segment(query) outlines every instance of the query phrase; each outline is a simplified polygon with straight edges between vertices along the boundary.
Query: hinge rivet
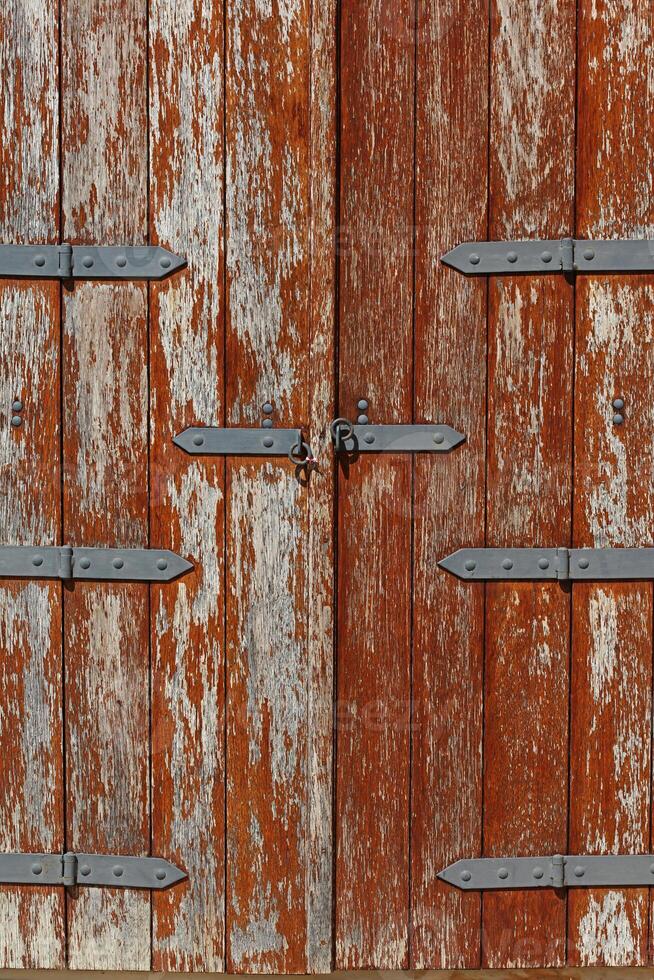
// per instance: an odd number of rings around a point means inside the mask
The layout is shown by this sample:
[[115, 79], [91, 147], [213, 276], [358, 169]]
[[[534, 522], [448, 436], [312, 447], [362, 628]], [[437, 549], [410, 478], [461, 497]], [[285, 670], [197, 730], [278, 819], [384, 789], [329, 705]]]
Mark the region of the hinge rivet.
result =
[[584, 876], [585, 872], [585, 868], [581, 866], [577, 866], [574, 870], [574, 873], [577, 878], [580, 878]]
[[32, 558], [32, 564], [37, 567], [40, 567], [43, 563], [43, 559], [42, 557], [37, 555]]
[[464, 870], [461, 874], [461, 878], [462, 880], [467, 882], [471, 880], [472, 876], [470, 871]]
[[433, 439], [434, 443], [439, 445], [443, 444], [444, 440], [444, 436], [441, 432], [434, 434]]
[[20, 427], [22, 424], [22, 419], [19, 415], [14, 415], [11, 420], [11, 425], [16, 428]]
[[166, 569], [168, 565], [167, 561], [163, 559], [159, 559], [157, 562], [157, 568], [162, 571]]
[[82, 261], [83, 266], [86, 268], [90, 268], [92, 267], [94, 263], [93, 259], [89, 256], [85, 256]]
[[116, 263], [118, 267], [123, 268], [127, 265], [127, 261], [126, 257], [122, 256], [120, 256], [116, 259]]
[[541, 558], [538, 563], [539, 568], [543, 570], [544, 570], [548, 569], [550, 564], [549, 560], [545, 558]]
[[473, 265], [478, 265], [480, 261], [480, 258], [478, 254], [474, 253], [472, 253], [469, 258], [470, 263]]
[[578, 562], [579, 567], [583, 569], [587, 569], [588, 568], [590, 563], [588, 559], [584, 558], [580, 558]]
[[34, 260], [34, 264], [38, 267], [42, 267], [46, 264], [46, 260], [45, 256], [39, 254], [39, 255], [36, 256]]
[[114, 876], [116, 877], [120, 877], [124, 874], [124, 870], [122, 866], [114, 866], [112, 870]]
[[507, 259], [510, 263], [514, 263], [518, 261], [518, 256], [516, 252], [512, 251], [507, 254]]
[[476, 567], [476, 562], [472, 561], [473, 560], [468, 560], [465, 564], [465, 569], [468, 571], [474, 571]]
[[589, 261], [593, 260], [595, 256], [595, 254], [594, 250], [590, 249], [586, 249], [583, 254], [584, 254], [584, 258]]
[[538, 866], [533, 869], [533, 877], [539, 880], [543, 878], [544, 872], [543, 868], [542, 868]]
[[194, 445], [198, 446], [202, 446], [204, 443], [204, 437], [200, 435], [196, 435], [193, 439], [193, 441]]
[[166, 257], [165, 257], [160, 260], [160, 264], [162, 268], [166, 269], [170, 267], [171, 266], [171, 262], [170, 258]]
[[503, 880], [507, 879], [509, 875], [508, 869], [504, 868], [500, 868], [498, 872], [498, 877]]
[[274, 444], [274, 439], [269, 436], [263, 439], [263, 445], [267, 448], [272, 448]]
[[82, 865], [79, 869], [80, 874], [84, 876], [88, 876], [91, 872], [91, 870], [90, 866], [85, 864], [86, 865]]
[[364, 437], [364, 441], [368, 444], [373, 444], [375, 441], [375, 436], [371, 433], [367, 433]]
[[548, 263], [551, 262], [553, 257], [551, 252], [547, 251], [544, 251], [541, 255], [541, 259], [544, 263]]
[[650, 867], [650, 874], [651, 872], [654, 876], [654, 865], [653, 863]]
[[502, 566], [505, 570], [509, 570], [513, 568], [513, 562], [511, 559], [507, 558], [502, 561]]
[[41, 874], [43, 870], [43, 866], [38, 863], [36, 863], [31, 866], [31, 870], [33, 874], [37, 876]]
[[119, 558], [115, 558], [112, 563], [114, 568], [119, 569], [123, 568], [124, 564], [123, 560]]
[[90, 567], [91, 563], [89, 559], [87, 558], [82, 558], [80, 561], [80, 565], [83, 569], [87, 569]]
[[156, 871], [155, 876], [158, 880], [163, 880], [166, 878], [166, 874], [165, 870], [161, 869], [160, 869]]

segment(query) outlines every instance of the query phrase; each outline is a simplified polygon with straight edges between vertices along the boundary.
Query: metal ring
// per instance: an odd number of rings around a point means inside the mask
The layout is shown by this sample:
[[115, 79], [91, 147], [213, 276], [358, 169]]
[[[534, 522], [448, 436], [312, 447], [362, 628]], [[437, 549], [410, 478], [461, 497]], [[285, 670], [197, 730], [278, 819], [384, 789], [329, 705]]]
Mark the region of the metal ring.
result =
[[[288, 458], [297, 466], [307, 465], [310, 461], [314, 459], [312, 451], [309, 445], [305, 442], [298, 442], [292, 446], [288, 454]], [[304, 455], [299, 455], [302, 451]]]
[[334, 444], [338, 445], [344, 441], [352, 437], [354, 433], [354, 424], [347, 418], [340, 417], [331, 422], [330, 430]]

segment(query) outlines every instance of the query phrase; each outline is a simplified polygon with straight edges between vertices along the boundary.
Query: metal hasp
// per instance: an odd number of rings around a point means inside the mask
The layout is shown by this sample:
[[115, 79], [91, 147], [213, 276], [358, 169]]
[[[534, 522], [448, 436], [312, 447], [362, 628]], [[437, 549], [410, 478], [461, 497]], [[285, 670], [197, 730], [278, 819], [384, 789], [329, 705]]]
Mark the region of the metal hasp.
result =
[[163, 890], [187, 878], [187, 874], [168, 861], [152, 857], [102, 855], [70, 852], [65, 854], [44, 854], [14, 853], [0, 854], [0, 884], [30, 884], [48, 886], [105, 886], [122, 888]]
[[580, 273], [605, 273], [654, 272], [654, 240], [624, 240], [596, 241], [567, 238], [559, 240], [552, 240], [505, 242], [470, 242], [461, 244], [445, 254], [440, 260], [446, 265], [468, 276], [524, 274]]
[[652, 887], [654, 883], [654, 854], [641, 855], [580, 855], [519, 858], [484, 858], [458, 861], [438, 874], [438, 878], [462, 890], [484, 890], [585, 887]]
[[414, 425], [369, 425], [355, 424], [344, 418], [337, 418], [331, 425], [331, 433], [335, 451], [352, 454], [360, 453], [449, 452], [464, 442], [466, 437], [447, 425], [418, 424]]
[[190, 455], [263, 456], [269, 457], [286, 456], [298, 466], [306, 466], [311, 463], [315, 462], [311, 448], [305, 441], [301, 429], [253, 428], [236, 428], [194, 427], [185, 430], [174, 437], [173, 443]]
[[517, 548], [461, 549], [440, 561], [439, 566], [462, 580], [506, 580], [617, 581], [643, 580], [654, 579], [654, 547], [649, 548], [615, 549]]
[[168, 550], [53, 547], [7, 547], [0, 547], [0, 578], [50, 578], [66, 580], [129, 581], [168, 582], [193, 569], [193, 565], [182, 557]]
[[90, 280], [162, 280], [187, 265], [185, 259], [159, 246], [73, 246], [68, 244], [54, 245], [5, 245], [0, 245], [0, 277], [11, 278], [39, 278], [69, 280], [73, 279]]

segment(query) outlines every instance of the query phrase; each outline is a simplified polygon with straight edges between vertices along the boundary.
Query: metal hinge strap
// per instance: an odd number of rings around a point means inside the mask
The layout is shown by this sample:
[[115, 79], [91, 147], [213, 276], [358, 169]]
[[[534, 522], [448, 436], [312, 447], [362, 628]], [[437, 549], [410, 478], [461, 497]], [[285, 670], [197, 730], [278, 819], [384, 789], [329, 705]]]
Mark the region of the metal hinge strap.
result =
[[366, 453], [449, 452], [464, 442], [466, 437], [448, 425], [419, 424], [411, 425], [381, 425], [355, 424], [346, 418], [337, 418], [331, 425], [332, 440], [336, 452], [349, 454]]
[[186, 266], [185, 259], [159, 246], [87, 246], [64, 244], [58, 245], [0, 245], [0, 278], [29, 278], [99, 280], [161, 280]]
[[539, 240], [492, 242], [469, 242], [460, 244], [445, 254], [441, 260], [444, 264], [468, 276], [493, 275], [570, 273], [638, 273], [654, 271], [654, 241], [644, 239], [599, 241], [565, 238], [558, 240]]
[[633, 581], [654, 579], [654, 547], [629, 549], [505, 548], [466, 548], [455, 552], [440, 561], [439, 566], [462, 580], [494, 581], [545, 580], [580, 581]]
[[438, 878], [462, 890], [483, 890], [588, 887], [654, 887], [654, 854], [641, 855], [562, 855], [515, 858], [481, 858], [457, 861], [438, 874]]
[[20, 547], [6, 546], [0, 548], [0, 578], [52, 578], [65, 580], [168, 582], [191, 570], [193, 566], [190, 562], [169, 550], [146, 549], [47, 547]]
[[45, 886], [102, 886], [162, 890], [186, 878], [187, 874], [167, 860], [151, 857], [118, 856], [68, 852], [63, 854], [14, 853], [0, 854], [0, 884], [29, 884]]

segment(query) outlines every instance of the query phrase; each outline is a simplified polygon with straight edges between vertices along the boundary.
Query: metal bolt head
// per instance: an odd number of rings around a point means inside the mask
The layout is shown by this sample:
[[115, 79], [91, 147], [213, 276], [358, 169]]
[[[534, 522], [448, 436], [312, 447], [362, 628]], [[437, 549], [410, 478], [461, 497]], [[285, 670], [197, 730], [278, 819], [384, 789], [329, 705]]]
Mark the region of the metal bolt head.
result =
[[165, 256], [160, 260], [160, 266], [165, 269], [170, 268], [171, 264], [171, 260], [169, 257]]
[[653, 876], [654, 874], [654, 864], [650, 865], [650, 872]]
[[264, 447], [268, 448], [272, 448], [274, 444], [274, 439], [269, 436], [263, 439], [263, 443]]
[[32, 564], [36, 567], [40, 567], [43, 563], [43, 557], [39, 555], [35, 555], [32, 559]]
[[43, 870], [42, 864], [37, 862], [37, 863], [32, 864], [31, 869], [32, 873], [37, 876], [41, 874]]
[[91, 868], [88, 864], [84, 864], [79, 867], [79, 873], [83, 876], [88, 876], [91, 872]]
[[193, 437], [193, 444], [198, 447], [204, 445], [205, 440], [203, 436], [198, 434]]
[[367, 415], [363, 414], [359, 416], [358, 415], [357, 424], [361, 425], [365, 425], [364, 426], [369, 424], [369, 418]]
[[273, 413], [274, 409], [272, 404], [268, 402], [263, 405], [262, 410], [263, 414], [267, 415], [271, 415]]
[[472, 253], [469, 257], [469, 260], [470, 264], [475, 265], [475, 266], [479, 264], [480, 260], [480, 256], [476, 253]]
[[165, 880], [166, 876], [166, 871], [163, 869], [159, 869], [155, 872], [155, 876], [157, 880], [161, 881]]
[[34, 264], [38, 267], [43, 267], [46, 263], [46, 259], [44, 255], [38, 254], [34, 260]]
[[118, 558], [113, 559], [112, 564], [115, 569], [122, 569], [124, 565], [124, 561], [120, 558], [116, 557]]
[[476, 568], [476, 562], [472, 560], [469, 560], [465, 562], [465, 569], [470, 572], [475, 570]]
[[360, 412], [365, 412], [369, 409], [369, 404], [367, 400], [362, 398], [358, 402], [357, 406]]
[[434, 434], [433, 439], [434, 443], [438, 445], [442, 445], [444, 443], [445, 439], [443, 433], [438, 432]]
[[19, 400], [15, 400], [12, 405], [12, 410], [15, 412], [20, 412], [22, 411], [24, 407], [23, 402]]
[[262, 423], [262, 427], [266, 429], [274, 428], [273, 427], [273, 420], [269, 418], [265, 418]]
[[127, 265], [127, 260], [125, 256], [120, 256], [116, 258], [116, 263], [118, 267], [123, 268]]
[[581, 569], [586, 569], [588, 568], [590, 563], [588, 559], [586, 558], [583, 558], [579, 559], [578, 564]]
[[91, 563], [90, 559], [86, 557], [80, 560], [80, 564], [81, 568], [86, 569], [90, 567]]
[[89, 256], [85, 256], [82, 261], [83, 266], [87, 268], [91, 268], [94, 264], [94, 260]]
[[553, 257], [552, 253], [548, 251], [544, 251], [543, 253], [542, 251], [541, 258], [542, 262], [546, 263], [550, 263], [551, 262]]
[[113, 867], [112, 872], [115, 877], [122, 877], [124, 870], [122, 866], [117, 865]]
[[574, 870], [574, 873], [577, 878], [580, 878], [584, 876], [585, 872], [585, 868], [582, 866], [576, 866]]
[[168, 567], [168, 563], [165, 559], [161, 558], [157, 560], [156, 566], [158, 570], [163, 571], [167, 569]]
[[594, 249], [588, 248], [584, 250], [583, 256], [585, 260], [591, 261], [594, 259], [595, 255]]
[[470, 871], [466, 870], [465, 870], [461, 872], [461, 878], [464, 882], [468, 882], [471, 880], [472, 876]]
[[613, 408], [618, 411], [622, 411], [625, 406], [624, 400], [620, 398], [616, 398], [613, 402]]
[[502, 566], [504, 570], [511, 570], [513, 567], [513, 562], [510, 558], [505, 558], [502, 563]]
[[613, 424], [617, 426], [623, 425], [624, 421], [624, 416], [621, 414], [615, 414], [613, 418]]
[[18, 415], [14, 415], [11, 420], [11, 423], [12, 427], [17, 428], [21, 426], [22, 424], [22, 418]]
[[375, 441], [375, 437], [372, 433], [368, 433], [364, 436], [364, 440], [367, 444], [372, 445]]
[[550, 564], [549, 560], [545, 558], [541, 558], [538, 562], [538, 565], [541, 570], [545, 570], [549, 568]]
[[544, 874], [544, 870], [541, 866], [536, 866], [533, 870], [532, 874], [535, 879], [539, 880], [543, 878]]
[[498, 877], [503, 880], [507, 879], [509, 875], [508, 869], [507, 869], [503, 867], [498, 870]]
[[507, 255], [507, 259], [510, 263], [514, 264], [518, 260], [518, 256], [516, 252], [514, 251], [510, 251]]

